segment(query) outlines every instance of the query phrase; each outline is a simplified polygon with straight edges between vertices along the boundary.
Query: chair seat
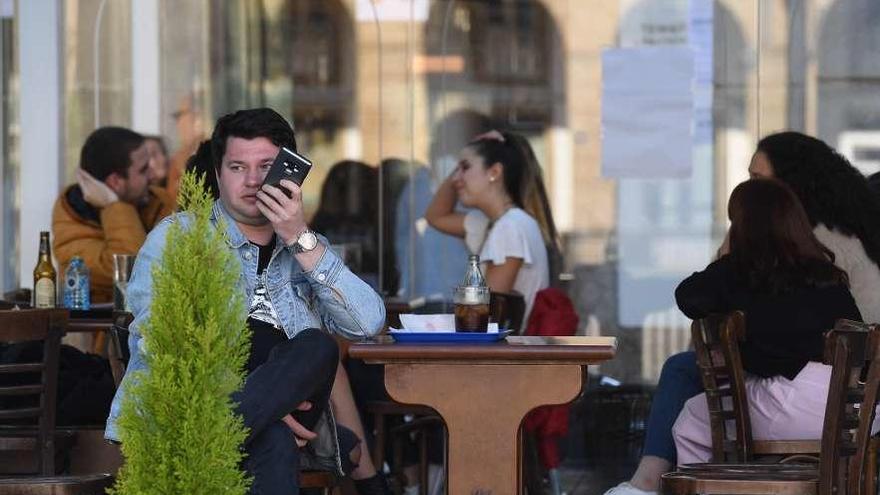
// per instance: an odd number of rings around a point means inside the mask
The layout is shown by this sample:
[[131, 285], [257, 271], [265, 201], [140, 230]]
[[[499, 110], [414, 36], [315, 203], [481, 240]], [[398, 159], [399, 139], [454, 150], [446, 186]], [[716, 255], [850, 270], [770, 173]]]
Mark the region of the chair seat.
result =
[[713, 476], [718, 473], [759, 475], [794, 474], [799, 475], [817, 470], [817, 464], [797, 463], [769, 463], [765, 464], [759, 463], [697, 463], [678, 466], [678, 471], [680, 472], [702, 477], [708, 475]]
[[[706, 332], [694, 331], [695, 346], [706, 390], [712, 424], [712, 459], [729, 461], [680, 466], [679, 471], [662, 475], [662, 492], [668, 495], [701, 494], [816, 494], [821, 487], [823, 494], [855, 492], [862, 493], [875, 493], [876, 450], [877, 442], [869, 437], [873, 414], [866, 414], [877, 407], [880, 388], [880, 353], [880, 327], [840, 319], [825, 337], [823, 363], [832, 367], [821, 441], [805, 440], [754, 442], [752, 438], [740, 358], [737, 337], [743, 334], [743, 315], [734, 313], [726, 327], [703, 322], [704, 328], [714, 328], [717, 332]], [[730, 394], [723, 394], [729, 390], [719, 386], [713, 371], [712, 353], [706, 342], [719, 341], [730, 372]], [[771, 452], [775, 454], [783, 454], [788, 462], [759, 464], [747, 461], [757, 455]], [[734, 411], [725, 410], [726, 395], [733, 397]], [[819, 456], [814, 463], [808, 454], [815, 452], [818, 443]], [[733, 418], [736, 428], [728, 433], [726, 426]], [[735, 438], [735, 448], [731, 449], [729, 438]]]
[[320, 488], [331, 488], [336, 486], [336, 478], [330, 471], [314, 470], [305, 470], [299, 472], [299, 488], [311, 489]]
[[0, 477], [0, 495], [103, 495], [107, 489], [113, 484], [114, 478], [110, 474], [100, 473], [100, 474], [65, 476], [58, 476]]
[[810, 495], [817, 492], [819, 477], [818, 468], [788, 471], [764, 468], [781, 467], [781, 465], [751, 465], [754, 469], [746, 469], [747, 465], [741, 465], [741, 471], [730, 470], [726, 465], [724, 471], [702, 473], [681, 471], [664, 474], [662, 480], [664, 494], [727, 494], [731, 495], [748, 494]]

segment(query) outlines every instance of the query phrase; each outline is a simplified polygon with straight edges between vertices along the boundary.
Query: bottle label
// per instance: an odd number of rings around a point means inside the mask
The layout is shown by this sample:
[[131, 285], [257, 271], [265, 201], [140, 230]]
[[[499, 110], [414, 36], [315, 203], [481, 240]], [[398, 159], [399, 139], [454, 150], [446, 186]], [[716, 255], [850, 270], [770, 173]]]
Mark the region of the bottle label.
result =
[[54, 308], [56, 305], [56, 295], [55, 284], [50, 278], [41, 278], [36, 282], [34, 290], [34, 304], [36, 308]]

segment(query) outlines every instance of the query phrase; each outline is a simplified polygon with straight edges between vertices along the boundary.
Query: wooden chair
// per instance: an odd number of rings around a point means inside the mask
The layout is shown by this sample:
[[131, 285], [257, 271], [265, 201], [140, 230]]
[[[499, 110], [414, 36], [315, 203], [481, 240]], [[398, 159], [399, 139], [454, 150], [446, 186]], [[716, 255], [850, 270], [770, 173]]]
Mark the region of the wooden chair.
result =
[[133, 315], [130, 312], [120, 311], [113, 314], [113, 323], [108, 332], [109, 336], [108, 343], [108, 359], [115, 384], [118, 387], [125, 372], [130, 356], [128, 345], [128, 339], [129, 333], [128, 328], [133, 319]]
[[304, 489], [318, 490], [324, 495], [330, 495], [332, 491], [337, 485], [337, 477], [328, 471], [312, 470], [301, 470], [299, 474], [298, 485], [301, 490]]
[[25, 308], [29, 308], [31, 303], [32, 292], [30, 288], [20, 288], [9, 291], [3, 293], [3, 302], [9, 303], [9, 308], [5, 307], [1, 309], [10, 309], [14, 306], [18, 306], [23, 309]]
[[[418, 442], [419, 453], [418, 468], [418, 481], [420, 489], [420, 495], [426, 495], [428, 488], [427, 480], [428, 466], [427, 448], [430, 430], [444, 427], [442, 418], [431, 408], [425, 406], [400, 404], [390, 401], [374, 401], [367, 404], [366, 409], [373, 416], [374, 423], [373, 427], [375, 439], [371, 455], [373, 463], [380, 470], [386, 461], [386, 443], [390, 440], [392, 447], [392, 458], [388, 459], [391, 477], [400, 479], [404, 468], [403, 447], [403, 439], [413, 435]], [[389, 421], [393, 418], [400, 418], [405, 416], [411, 416], [411, 420], [407, 422], [398, 421], [396, 425], [389, 428]]]
[[490, 294], [490, 320], [498, 323], [500, 329], [509, 329], [517, 334], [521, 333], [525, 309], [525, 303], [523, 295], [515, 292], [508, 293], [492, 291]]
[[[802, 460], [817, 461], [820, 450], [820, 439], [754, 441], [751, 435], [751, 427], [745, 392], [745, 374], [741, 360], [739, 346], [745, 339], [745, 316], [739, 311], [725, 315], [715, 315], [705, 319], [695, 321], [692, 327], [692, 338], [709, 406], [713, 440], [713, 462], [751, 462], [757, 460], [764, 462]], [[877, 485], [878, 452], [880, 448], [880, 438], [873, 436], [870, 441], [868, 456], [869, 476], [866, 481], [866, 490], [875, 494]], [[842, 319], [835, 327], [843, 329], [861, 324]]]
[[736, 311], [725, 315], [714, 315], [707, 318], [694, 321], [692, 327], [692, 339], [709, 408], [713, 448], [713, 462], [752, 462], [759, 456], [781, 456], [783, 461], [789, 456], [813, 455], [818, 456], [820, 449], [819, 439], [759, 441], [753, 441], [745, 387], [745, 373], [741, 359], [739, 346], [745, 339], [745, 317], [742, 312]]
[[[36, 473], [31, 474], [0, 477], [0, 494], [51, 494], [55, 495], [72, 494], [84, 495], [101, 493], [113, 483], [110, 474], [98, 474], [82, 476], [56, 476], [56, 439], [55, 414], [60, 344], [68, 319], [68, 312], [58, 309], [0, 311], [0, 344], [4, 344], [8, 360], [0, 366], [0, 437], [31, 441], [18, 443], [22, 446], [29, 445], [36, 462]], [[39, 341], [42, 345], [42, 355], [39, 359], [31, 361], [23, 355], [11, 356], [17, 348], [15, 344]]]
[[[826, 337], [824, 362], [833, 368], [826, 408], [819, 460], [819, 464], [752, 464], [744, 463], [682, 465], [678, 471], [662, 475], [662, 491], [667, 494], [819, 494], [824, 495], [841, 494], [862, 495], [869, 475], [866, 468], [871, 430], [880, 387], [880, 358], [880, 337], [880, 327], [852, 322], [842, 321]], [[868, 380], [862, 381], [860, 377], [866, 368]], [[749, 453], [741, 450], [737, 455]]]

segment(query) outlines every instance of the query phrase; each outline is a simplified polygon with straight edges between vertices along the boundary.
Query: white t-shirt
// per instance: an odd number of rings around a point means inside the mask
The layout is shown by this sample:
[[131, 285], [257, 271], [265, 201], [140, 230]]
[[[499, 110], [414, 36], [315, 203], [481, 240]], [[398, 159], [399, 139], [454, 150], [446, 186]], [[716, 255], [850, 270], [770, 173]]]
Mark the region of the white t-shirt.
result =
[[526, 305], [523, 321], [523, 329], [527, 326], [528, 320], [537, 292], [549, 286], [549, 267], [546, 249], [538, 222], [521, 208], [510, 208], [489, 228], [488, 218], [478, 210], [469, 211], [465, 217], [465, 241], [471, 253], [479, 251], [481, 261], [485, 264], [501, 265], [509, 258], [521, 258], [523, 262], [514, 283], [513, 290], [522, 294]]

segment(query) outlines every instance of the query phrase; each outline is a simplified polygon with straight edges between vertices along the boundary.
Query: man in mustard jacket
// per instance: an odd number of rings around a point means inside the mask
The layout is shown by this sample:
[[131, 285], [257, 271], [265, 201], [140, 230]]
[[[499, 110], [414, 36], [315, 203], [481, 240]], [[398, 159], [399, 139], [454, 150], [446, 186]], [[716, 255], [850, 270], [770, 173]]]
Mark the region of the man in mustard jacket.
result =
[[76, 172], [77, 184], [68, 187], [55, 202], [52, 215], [53, 247], [62, 274], [74, 256], [81, 256], [91, 272], [91, 301], [98, 303], [112, 301], [113, 254], [136, 254], [145, 240], [147, 232], [163, 218], [174, 210], [174, 200], [161, 188], [149, 186], [149, 153], [143, 136], [126, 128], [116, 127], [103, 127], [93, 131], [81, 149], [80, 165]]

